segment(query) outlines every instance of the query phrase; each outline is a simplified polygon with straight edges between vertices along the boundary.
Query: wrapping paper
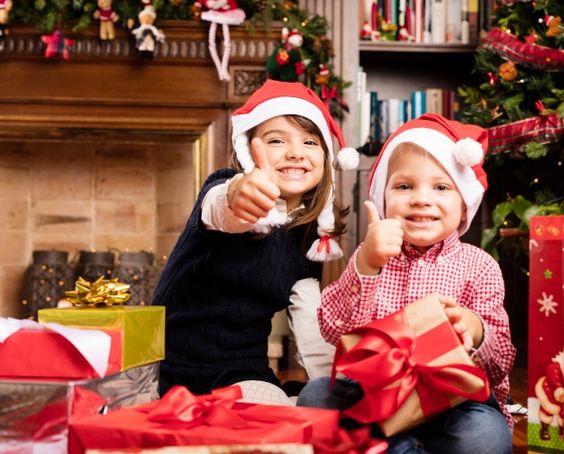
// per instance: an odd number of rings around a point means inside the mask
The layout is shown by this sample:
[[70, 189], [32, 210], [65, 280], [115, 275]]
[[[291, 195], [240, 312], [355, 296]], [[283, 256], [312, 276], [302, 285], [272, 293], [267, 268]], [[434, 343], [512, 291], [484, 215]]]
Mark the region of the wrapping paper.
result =
[[14, 454], [28, 454], [32, 453], [51, 454], [67, 453], [69, 421], [104, 412], [111, 412], [126, 406], [150, 402], [157, 397], [158, 363], [153, 363], [99, 379], [81, 380], [36, 380], [26, 379], [12, 380], [0, 379], [0, 452]]
[[530, 219], [529, 272], [529, 302], [528, 375], [528, 445], [530, 450], [536, 452], [564, 452], [564, 422], [562, 418], [564, 414], [564, 258], [564, 216], [538, 216]]
[[[313, 446], [308, 444], [285, 444], [236, 445], [219, 445], [197, 446], [179, 446], [149, 449], [143, 449], [132, 451], [136, 454], [246, 454], [314, 454]], [[124, 450], [107, 450], [88, 450], [88, 454], [123, 454]], [[378, 453], [368, 453], [372, 454]]]
[[98, 308], [77, 307], [58, 309], [42, 309], [38, 311], [38, 320], [43, 323], [52, 322], [67, 326], [82, 327], [93, 327], [104, 328], [121, 331], [123, 336], [122, 363], [122, 370], [157, 361], [164, 359], [165, 307], [160, 306], [114, 306]]
[[234, 386], [214, 390], [210, 395], [194, 396], [185, 387], [175, 386], [160, 401], [125, 409], [106, 415], [100, 415], [73, 421], [70, 428], [69, 445], [69, 454], [83, 453], [87, 449], [101, 449], [150, 448], [189, 445], [203, 445], [309, 443], [314, 437], [314, 426], [318, 434], [331, 433], [337, 430], [338, 414], [335, 410], [309, 409], [308, 414], [304, 415], [303, 408], [236, 404], [236, 400], [241, 397], [240, 387]]
[[55, 324], [42, 325], [30, 320], [19, 320], [8, 318], [0, 318], [0, 377], [56, 378], [78, 379], [83, 378], [97, 378], [121, 371], [122, 343], [121, 331], [115, 330], [74, 329]]
[[365, 395], [357, 404], [347, 410], [345, 414], [363, 423], [377, 422], [386, 436], [390, 436], [413, 427], [467, 399], [485, 401], [489, 396], [489, 386], [485, 373], [474, 365], [448, 320], [437, 295], [430, 295], [410, 304], [400, 311], [361, 327], [342, 337], [336, 354], [333, 375], [338, 372], [357, 381], [363, 388]]

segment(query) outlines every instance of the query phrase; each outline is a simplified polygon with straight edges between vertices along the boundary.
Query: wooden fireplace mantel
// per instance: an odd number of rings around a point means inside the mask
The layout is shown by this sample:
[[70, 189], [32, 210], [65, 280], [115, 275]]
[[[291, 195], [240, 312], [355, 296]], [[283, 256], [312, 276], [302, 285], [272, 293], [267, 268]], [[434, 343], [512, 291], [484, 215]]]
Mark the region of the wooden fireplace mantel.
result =
[[[210, 169], [226, 164], [229, 147], [229, 115], [234, 107], [238, 106], [266, 79], [265, 62], [280, 38], [279, 30], [268, 32], [247, 32], [244, 27], [230, 27], [232, 45], [229, 68], [232, 81], [220, 82], [208, 51], [208, 24], [189, 21], [161, 21], [158, 25], [166, 35], [166, 41], [158, 47], [153, 61], [140, 61], [137, 57], [133, 38], [127, 29], [118, 29], [116, 40], [105, 42], [98, 40], [98, 27], [92, 27], [79, 34], [64, 35], [76, 42], [70, 47], [70, 60], [58, 58], [45, 59], [41, 33], [29, 27], [12, 27], [9, 34], [0, 44], [0, 70], [3, 76], [3, 82], [0, 87], [0, 139], [13, 138], [90, 134], [94, 131], [108, 131], [114, 134], [152, 134], [183, 136], [188, 139], [207, 134], [206, 143], [214, 147]], [[222, 33], [218, 31], [217, 42], [220, 55], [222, 50]]]

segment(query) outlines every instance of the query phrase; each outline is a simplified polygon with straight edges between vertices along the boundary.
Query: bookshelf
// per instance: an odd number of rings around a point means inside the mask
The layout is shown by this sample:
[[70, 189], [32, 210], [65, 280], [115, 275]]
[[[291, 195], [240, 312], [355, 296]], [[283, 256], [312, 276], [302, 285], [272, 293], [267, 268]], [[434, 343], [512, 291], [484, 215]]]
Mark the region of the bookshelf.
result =
[[[431, 88], [455, 91], [462, 85], [472, 83], [471, 75], [474, 64], [474, 54], [477, 44], [465, 44], [457, 42], [447, 43], [431, 43], [400, 41], [366, 41], [358, 39], [349, 47], [357, 50], [359, 66], [366, 73], [365, 92], [377, 91], [379, 101], [394, 98], [409, 99], [413, 91], [424, 91]], [[352, 243], [357, 244], [363, 240], [365, 234], [367, 221], [362, 201], [366, 199], [370, 172], [374, 157], [362, 155], [361, 164], [354, 177], [352, 185], [351, 224]], [[367, 113], [357, 106], [356, 128], [349, 128], [348, 132], [356, 146], [363, 146], [359, 127]], [[465, 241], [478, 245], [481, 233], [481, 223], [479, 219], [465, 236]], [[355, 86], [357, 93], [362, 90], [357, 79]], [[360, 17], [357, 22], [359, 31], [361, 26]], [[357, 11], [358, 17], [362, 15], [362, 11]]]

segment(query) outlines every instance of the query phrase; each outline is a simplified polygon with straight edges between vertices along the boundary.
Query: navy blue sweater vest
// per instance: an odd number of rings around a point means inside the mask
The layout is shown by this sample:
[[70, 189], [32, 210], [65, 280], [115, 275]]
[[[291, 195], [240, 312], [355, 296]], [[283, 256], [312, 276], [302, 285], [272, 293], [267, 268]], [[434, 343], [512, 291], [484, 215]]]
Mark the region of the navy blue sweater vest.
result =
[[256, 379], [280, 384], [268, 365], [267, 344], [273, 313], [288, 307], [291, 289], [297, 280], [312, 277], [321, 279], [321, 264], [310, 261], [304, 256], [314, 239], [315, 227], [310, 234], [304, 226], [289, 230], [274, 228], [270, 234], [260, 238], [254, 233], [230, 234], [204, 229], [200, 221], [202, 200], [209, 189], [236, 174], [233, 170], [225, 169], [214, 172], [206, 181], [185, 228], [172, 252], [155, 291], [153, 304], [166, 306], [166, 357], [161, 365], [160, 388], [161, 395], [176, 383], [186, 386], [195, 394], [208, 393], [213, 389], [247, 379]]

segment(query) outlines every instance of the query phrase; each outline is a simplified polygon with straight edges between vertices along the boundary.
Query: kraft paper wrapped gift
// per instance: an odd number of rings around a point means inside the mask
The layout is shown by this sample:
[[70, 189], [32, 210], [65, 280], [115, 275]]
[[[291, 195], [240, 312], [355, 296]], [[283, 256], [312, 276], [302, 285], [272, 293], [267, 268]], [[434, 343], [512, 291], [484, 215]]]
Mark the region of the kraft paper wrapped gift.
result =
[[96, 327], [120, 330], [123, 334], [122, 363], [122, 370], [141, 365], [150, 363], [164, 359], [165, 308], [161, 306], [112, 306], [95, 308], [85, 307], [77, 307], [54, 309], [42, 309], [38, 311], [38, 318], [41, 323], [51, 322], [67, 326], [81, 327]]
[[537, 452], [564, 453], [564, 422], [562, 418], [564, 411], [564, 277], [564, 216], [535, 216], [530, 219], [529, 269], [529, 300], [528, 375], [528, 446], [531, 451]]
[[377, 422], [385, 436], [390, 436], [416, 426], [428, 419], [468, 399], [484, 401], [489, 397], [489, 385], [484, 372], [474, 365], [448, 320], [437, 295], [430, 295], [408, 305], [403, 309], [382, 319], [376, 320], [343, 336], [335, 356], [333, 376], [338, 372], [357, 381], [361, 386], [365, 395], [359, 402], [344, 412], [348, 416], [363, 423]]
[[98, 379], [76, 380], [0, 379], [0, 452], [14, 454], [61, 454], [67, 452], [69, 423], [73, 420], [103, 412], [117, 411], [122, 407], [146, 403], [157, 398], [158, 362], [134, 368]]
[[[239, 386], [232, 386], [215, 390], [210, 395], [194, 396], [185, 387], [175, 386], [159, 401], [124, 409], [105, 415], [99, 415], [71, 422], [69, 438], [69, 454], [79, 454], [91, 449], [140, 449], [172, 446], [203, 445], [262, 444], [296, 443], [306, 444], [311, 442], [315, 434], [332, 433], [337, 432], [338, 412], [334, 410], [318, 409], [309, 409], [307, 416], [302, 412], [303, 408], [254, 405], [250, 407], [246, 405], [239, 406], [236, 402], [242, 395]], [[282, 416], [272, 415], [274, 411], [283, 411]]]
[[116, 330], [71, 328], [56, 324], [42, 324], [29, 320], [21, 320], [10, 318], [0, 318], [0, 378], [52, 378], [73, 379], [100, 378], [120, 371], [122, 354], [122, 333]]

